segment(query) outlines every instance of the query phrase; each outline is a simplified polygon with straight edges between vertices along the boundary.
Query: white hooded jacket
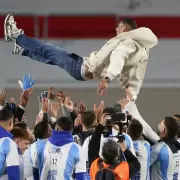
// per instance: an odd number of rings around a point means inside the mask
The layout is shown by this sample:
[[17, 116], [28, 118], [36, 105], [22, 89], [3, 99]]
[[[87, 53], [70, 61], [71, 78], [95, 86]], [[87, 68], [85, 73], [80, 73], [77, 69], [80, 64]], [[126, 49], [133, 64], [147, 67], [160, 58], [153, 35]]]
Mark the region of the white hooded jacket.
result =
[[128, 85], [134, 97], [138, 95], [144, 78], [148, 59], [149, 49], [154, 47], [158, 44], [158, 39], [150, 29], [143, 27], [127, 32], [122, 33], [119, 35], [111, 39], [101, 48], [99, 52], [91, 52], [90, 57], [84, 58], [85, 65], [89, 67], [89, 72], [93, 73], [94, 77], [98, 79], [105, 77], [112, 79], [110, 80], [117, 79], [120, 83], [123, 88], [124, 88]]

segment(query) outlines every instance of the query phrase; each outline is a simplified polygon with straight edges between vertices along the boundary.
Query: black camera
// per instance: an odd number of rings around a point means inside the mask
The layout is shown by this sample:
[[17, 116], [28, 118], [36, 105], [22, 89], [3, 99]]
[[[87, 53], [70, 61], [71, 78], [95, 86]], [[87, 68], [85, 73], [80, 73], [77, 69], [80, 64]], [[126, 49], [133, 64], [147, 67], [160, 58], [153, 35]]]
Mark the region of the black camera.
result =
[[122, 123], [126, 121], [126, 114], [122, 112], [122, 110], [120, 104], [115, 104], [114, 108], [111, 108], [114, 110], [110, 112], [108, 112], [109, 116], [109, 120], [111, 120], [113, 124], [118, 124], [116, 123], [122, 122]]
[[117, 124], [118, 122], [122, 122], [122, 123], [126, 121], [126, 117], [125, 113], [119, 112], [115, 113], [114, 112], [111, 116], [111, 120], [113, 121], [113, 124]]
[[111, 108], [111, 112], [110, 109], [108, 112], [106, 111], [107, 112], [109, 116], [106, 127], [105, 128], [103, 132], [103, 136], [106, 137], [113, 137], [111, 136], [112, 134], [112, 128], [113, 124], [115, 124], [119, 126], [119, 131], [118, 135], [114, 136], [114, 137], [118, 139], [119, 141], [120, 142], [124, 140], [124, 136], [122, 135], [123, 133], [123, 127], [128, 126], [128, 125], [131, 120], [131, 116], [129, 116], [122, 112], [122, 110], [120, 104], [115, 104], [114, 108]]

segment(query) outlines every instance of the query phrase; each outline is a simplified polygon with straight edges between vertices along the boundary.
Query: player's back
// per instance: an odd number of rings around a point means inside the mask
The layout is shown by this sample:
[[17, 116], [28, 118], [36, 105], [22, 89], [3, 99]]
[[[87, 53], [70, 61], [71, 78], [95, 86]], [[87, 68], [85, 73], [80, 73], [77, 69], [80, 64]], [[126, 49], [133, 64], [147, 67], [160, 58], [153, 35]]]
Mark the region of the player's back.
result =
[[133, 143], [136, 155], [141, 166], [140, 172], [139, 172], [135, 175], [136, 176], [131, 179], [133, 180], [147, 180], [149, 176], [150, 159], [151, 146], [150, 145], [147, 141], [143, 140], [139, 140], [137, 141], [133, 141]]
[[163, 142], [160, 142], [158, 143], [152, 147], [151, 156], [151, 160], [150, 165], [151, 163], [150, 172], [150, 179], [153, 180], [176, 180], [172, 178], [174, 177], [173, 176], [175, 167], [174, 155], [171, 150], [167, 144]]
[[84, 153], [83, 154], [82, 149], [80, 146], [73, 142], [66, 144], [62, 146], [57, 146], [52, 144], [47, 140], [43, 141], [42, 141], [37, 144], [38, 164], [38, 168], [40, 172], [40, 179], [42, 180], [46, 179], [57, 180], [71, 180], [73, 175], [73, 173], [77, 173], [86, 172], [86, 167]]
[[6, 168], [14, 165], [19, 166], [19, 158], [17, 148], [17, 146], [13, 140], [7, 137], [3, 137], [5, 138], [0, 138], [0, 180], [8, 180], [8, 176], [7, 173]]

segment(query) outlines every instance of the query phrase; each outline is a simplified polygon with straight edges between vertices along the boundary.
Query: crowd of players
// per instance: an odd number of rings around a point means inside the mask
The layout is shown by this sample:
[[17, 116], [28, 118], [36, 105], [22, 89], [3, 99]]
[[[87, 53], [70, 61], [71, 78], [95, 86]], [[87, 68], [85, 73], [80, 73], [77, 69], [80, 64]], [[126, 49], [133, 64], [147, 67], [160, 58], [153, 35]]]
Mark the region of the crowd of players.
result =
[[126, 180], [130, 179], [135, 180], [180, 180], [180, 115], [172, 115], [163, 119], [158, 126], [158, 133], [154, 132], [144, 119], [141, 116], [133, 99], [130, 91], [126, 89], [127, 97], [119, 101], [115, 107], [106, 107], [103, 101], [98, 105], [89, 110], [82, 101], [75, 105], [70, 97], [64, 91], [58, 91], [55, 93], [53, 88], [49, 88], [49, 90], [42, 93], [39, 97], [41, 105], [40, 111], [36, 118], [35, 124], [32, 132], [29, 128], [24, 114], [29, 99], [33, 94], [32, 88], [34, 81], [31, 76], [25, 76], [21, 86], [23, 91], [18, 104], [12, 99], [7, 102], [5, 90], [1, 90], [0, 95], [0, 179], [17, 180], [72, 180], [70, 179], [83, 180], [89, 179], [96, 180]]

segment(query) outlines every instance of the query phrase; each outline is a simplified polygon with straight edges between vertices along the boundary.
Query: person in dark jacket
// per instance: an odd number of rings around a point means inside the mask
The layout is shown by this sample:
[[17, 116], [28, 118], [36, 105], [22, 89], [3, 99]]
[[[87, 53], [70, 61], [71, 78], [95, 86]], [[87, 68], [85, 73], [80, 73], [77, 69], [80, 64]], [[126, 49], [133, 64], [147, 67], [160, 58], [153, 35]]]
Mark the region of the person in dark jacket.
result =
[[[123, 172], [121, 172], [124, 176], [124, 180], [129, 179], [135, 175], [140, 169], [140, 163], [139, 163], [137, 158], [133, 155], [131, 151], [126, 148], [124, 140], [123, 142], [119, 142], [119, 144], [110, 139], [106, 142], [104, 144], [102, 150], [103, 162], [105, 166], [114, 164], [118, 164], [118, 166], [117, 165], [117, 169], [123, 169]], [[100, 159], [99, 157], [99, 153], [101, 136], [105, 128], [106, 123], [107, 119], [107, 115], [104, 115], [101, 121], [101, 122], [96, 128], [93, 134], [92, 135], [89, 145], [88, 156], [89, 157], [90, 171], [91, 179], [95, 179], [94, 175], [97, 173], [93, 171], [98, 171], [97, 167], [97, 164]], [[120, 149], [126, 159], [126, 162], [122, 162], [119, 157], [120, 155]], [[117, 170], [116, 175], [118, 172]], [[122, 168], [118, 168], [119, 167], [121, 167]]]

